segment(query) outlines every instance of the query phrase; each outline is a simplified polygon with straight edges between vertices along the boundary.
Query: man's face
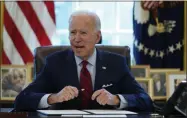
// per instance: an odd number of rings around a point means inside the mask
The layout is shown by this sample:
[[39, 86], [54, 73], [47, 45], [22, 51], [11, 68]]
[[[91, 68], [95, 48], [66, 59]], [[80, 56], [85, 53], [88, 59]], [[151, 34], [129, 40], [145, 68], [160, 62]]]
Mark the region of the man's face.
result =
[[23, 70], [19, 69], [21, 70], [14, 70], [12, 74], [13, 74], [12, 77], [13, 75], [12, 80], [12, 84], [15, 86], [22, 88], [24, 86], [26, 79], [26, 75], [25, 74], [26, 72], [22, 69]]
[[100, 38], [100, 31], [96, 31], [95, 28], [95, 24], [94, 20], [91, 16], [85, 15], [80, 15], [78, 16], [73, 16], [70, 22], [69, 27], [69, 36], [71, 47], [75, 54], [77, 56], [81, 57], [83, 59], [88, 59], [89, 56], [92, 55], [92, 54], [94, 50], [95, 44], [99, 42]]

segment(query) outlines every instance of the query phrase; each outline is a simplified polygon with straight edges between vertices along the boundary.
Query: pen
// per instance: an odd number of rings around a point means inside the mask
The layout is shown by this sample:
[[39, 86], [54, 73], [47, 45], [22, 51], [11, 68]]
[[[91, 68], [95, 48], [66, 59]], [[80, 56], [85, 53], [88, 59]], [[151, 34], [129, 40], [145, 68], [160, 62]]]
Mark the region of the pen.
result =
[[78, 91], [84, 91], [86, 89], [81, 89]]

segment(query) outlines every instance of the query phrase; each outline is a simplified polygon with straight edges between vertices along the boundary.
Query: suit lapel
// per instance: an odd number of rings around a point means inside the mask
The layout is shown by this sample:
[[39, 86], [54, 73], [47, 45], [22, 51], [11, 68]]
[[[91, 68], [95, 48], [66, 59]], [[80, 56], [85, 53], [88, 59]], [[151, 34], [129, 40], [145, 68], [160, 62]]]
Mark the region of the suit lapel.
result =
[[103, 60], [102, 56], [102, 52], [98, 50], [97, 50], [96, 65], [96, 73], [95, 80], [94, 91], [100, 89], [101, 89], [102, 86], [105, 82], [106, 76], [105, 78], [106, 72], [106, 70], [107, 68]]
[[80, 88], [79, 79], [78, 78], [77, 67], [75, 59], [74, 54], [72, 50], [71, 49], [68, 53], [67, 59], [68, 65], [67, 63], [68, 66], [67, 71], [68, 75], [66, 76], [68, 76], [68, 80], [73, 86], [78, 88], [79, 90]]

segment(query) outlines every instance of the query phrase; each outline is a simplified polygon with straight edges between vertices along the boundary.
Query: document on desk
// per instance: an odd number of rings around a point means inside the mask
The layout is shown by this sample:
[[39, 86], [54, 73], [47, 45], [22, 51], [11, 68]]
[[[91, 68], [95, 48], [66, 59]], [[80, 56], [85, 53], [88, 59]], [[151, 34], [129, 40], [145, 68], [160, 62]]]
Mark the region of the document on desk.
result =
[[88, 114], [90, 113], [78, 110], [37, 110], [37, 112], [38, 112], [45, 115], [59, 115], [64, 116], [62, 115], [66, 116], [70, 115], [68, 116], [73, 115], [71, 116], [80, 115]]
[[117, 115], [111, 115], [113, 114], [106, 115], [97, 114], [93, 115], [83, 115], [83, 118], [126, 118], [127, 116], [123, 114]]
[[112, 115], [110, 114], [115, 115], [119, 115], [124, 114], [125, 115], [129, 114], [133, 114], [133, 115], [138, 113], [124, 110], [82, 110], [93, 114], [105, 114]]

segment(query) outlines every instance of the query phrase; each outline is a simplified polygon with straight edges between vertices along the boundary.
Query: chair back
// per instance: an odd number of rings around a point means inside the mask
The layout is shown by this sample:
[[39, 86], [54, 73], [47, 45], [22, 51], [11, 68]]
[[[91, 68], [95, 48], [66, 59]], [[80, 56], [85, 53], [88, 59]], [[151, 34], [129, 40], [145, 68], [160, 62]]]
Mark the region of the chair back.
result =
[[[43, 66], [44, 66], [45, 62], [45, 57], [50, 54], [58, 51], [61, 51], [71, 48], [69, 45], [63, 45], [61, 46], [46, 46], [38, 47], [35, 49], [34, 62], [34, 73], [37, 75], [40, 71]], [[130, 48], [127, 46], [118, 46], [102, 45], [98, 44], [97, 46], [96, 44], [96, 48], [100, 49], [101, 50], [107, 51], [120, 54], [126, 57], [127, 64], [130, 70], [130, 61], [131, 63], [130, 54]]]

